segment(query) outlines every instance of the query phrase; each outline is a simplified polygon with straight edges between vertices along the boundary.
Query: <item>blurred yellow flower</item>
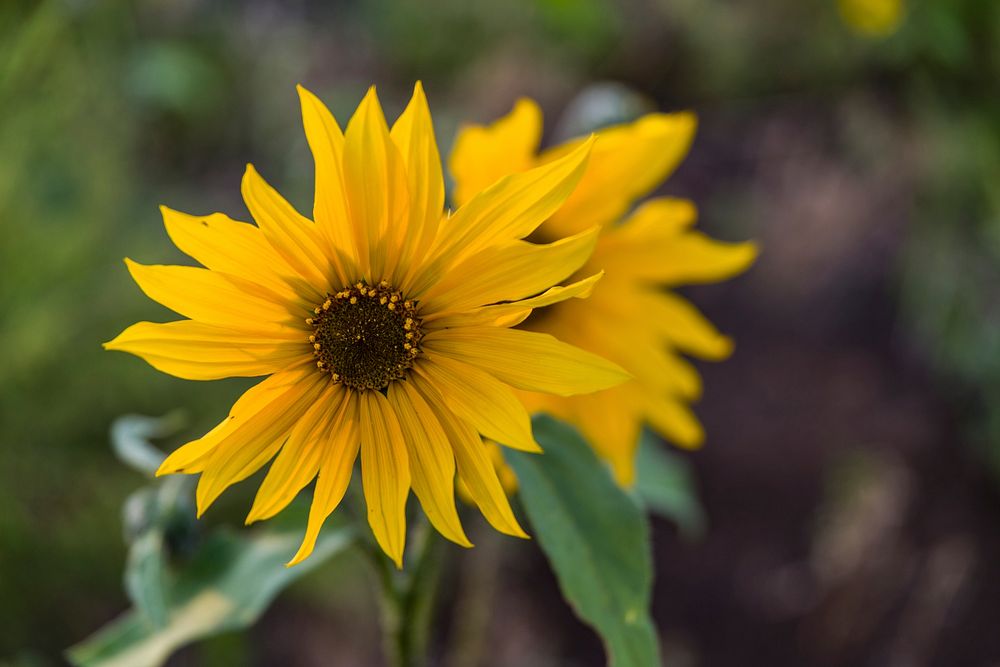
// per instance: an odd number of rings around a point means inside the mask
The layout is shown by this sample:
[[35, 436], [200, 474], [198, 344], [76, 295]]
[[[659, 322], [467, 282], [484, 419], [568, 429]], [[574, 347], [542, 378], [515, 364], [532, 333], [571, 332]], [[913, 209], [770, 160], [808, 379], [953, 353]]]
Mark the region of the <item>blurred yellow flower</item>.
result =
[[148, 296], [189, 319], [160, 324], [140, 321], [105, 346], [136, 354], [161, 371], [192, 380], [269, 376], [240, 397], [224, 420], [206, 435], [179, 448], [166, 459], [158, 473], [202, 473], [196, 493], [199, 516], [227, 488], [274, 460], [258, 491], [246, 522], [271, 518], [317, 477], [305, 538], [291, 565], [309, 556], [322, 525], [344, 496], [358, 453], [370, 527], [383, 550], [401, 567], [406, 530], [405, 505], [411, 487], [435, 528], [454, 542], [470, 547], [454, 505], [456, 468], [474, 501], [497, 531], [522, 536], [481, 435], [526, 451], [538, 451], [527, 412], [510, 387], [567, 395], [604, 389], [628, 378], [620, 367], [545, 334], [512, 329], [505, 321], [588, 291], [597, 277], [554, 288], [582, 268], [598, 239], [593, 228], [543, 246], [522, 241], [566, 200], [585, 169], [591, 141], [540, 167], [506, 179], [483, 193], [469, 193], [466, 205], [445, 218], [442, 169], [424, 93], [419, 83], [408, 106], [390, 129], [372, 87], [343, 132], [325, 106], [307, 90], [299, 89], [306, 135], [316, 166], [314, 221], [299, 214], [248, 165], [241, 191], [256, 226], [218, 215], [191, 216], [163, 208], [166, 231], [179, 248], [206, 267], [142, 265], [126, 260], [134, 279]]
[[[733, 344], [687, 301], [664, 288], [717, 281], [741, 273], [754, 261], [757, 251], [753, 243], [728, 244], [715, 241], [692, 229], [697, 213], [692, 202], [668, 198], [653, 198], [630, 212], [637, 199], [649, 193], [668, 177], [687, 153], [697, 124], [691, 113], [650, 114], [632, 123], [600, 131], [582, 182], [563, 206], [540, 227], [533, 237], [539, 240], [558, 238], [598, 225], [602, 231], [593, 255], [571, 280], [606, 270], [588, 300], [566, 300], [519, 323], [523, 330], [549, 334], [621, 364], [635, 379], [600, 393], [569, 398], [522, 391], [520, 395], [530, 411], [545, 411], [576, 425], [602, 458], [610, 463], [620, 484], [633, 483], [635, 452], [642, 424], [648, 423], [661, 435], [682, 447], [696, 447], [703, 441], [703, 431], [687, 404], [701, 395], [701, 376], [679, 353], [709, 360], [726, 359]], [[563, 159], [581, 146], [578, 140], [538, 153], [542, 127], [541, 111], [533, 101], [520, 100], [510, 114], [489, 126], [470, 126], [460, 131], [449, 164], [455, 183], [456, 205], [468, 205], [475, 193], [508, 173], [517, 173]]]
[[893, 34], [899, 26], [904, 15], [904, 0], [838, 0], [839, 11], [845, 23], [857, 32], [871, 37], [884, 37]]

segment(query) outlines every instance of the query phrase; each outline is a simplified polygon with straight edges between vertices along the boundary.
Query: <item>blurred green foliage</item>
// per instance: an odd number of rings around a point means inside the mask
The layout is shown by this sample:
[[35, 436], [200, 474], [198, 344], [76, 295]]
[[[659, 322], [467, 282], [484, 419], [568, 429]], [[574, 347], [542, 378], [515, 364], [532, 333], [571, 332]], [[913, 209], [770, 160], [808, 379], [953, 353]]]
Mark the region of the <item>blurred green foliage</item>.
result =
[[[119, 3], [5, 3], [0, 10], [0, 100], [4, 100], [0, 130], [0, 299], [0, 338], [5, 350], [0, 371], [0, 445], [3, 449], [0, 483], [0, 595], [0, 655], [31, 646], [51, 649], [85, 635], [90, 618], [110, 614], [121, 601], [119, 579], [124, 552], [116, 526], [123, 494], [136, 480], [115, 462], [106, 445], [111, 415], [132, 409], [162, 412], [165, 406], [197, 406], [233, 390], [205, 385], [185, 388], [183, 383], [147, 371], [143, 364], [104, 353], [99, 344], [134, 319], [164, 318], [164, 310], [144, 302], [129, 283], [121, 258], [128, 254], [170, 256], [156, 228], [156, 198], [151, 196], [142, 175], [156, 169], [143, 150], [144, 114], [149, 108], [124, 85], [133, 63], [123, 55], [140, 48], [130, 27], [131, 10]], [[44, 578], [14, 574], [32, 571], [46, 572]]]
[[910, 39], [911, 57], [918, 65], [907, 79], [905, 92], [920, 152], [920, 178], [914, 210], [914, 229], [910, 233], [902, 273], [902, 305], [905, 319], [912, 324], [934, 365], [950, 382], [950, 392], [965, 418], [966, 429], [1000, 480], [1000, 214], [1000, 95], [996, 94], [1000, 73], [1000, 4], [977, 0], [965, 0], [952, 3], [929, 3], [912, 19], [919, 20], [922, 31]]
[[[132, 284], [120, 259], [127, 255], [146, 262], [185, 261], [167, 242], [155, 207], [162, 202], [193, 213], [219, 210], [245, 218], [238, 194], [243, 164], [249, 159], [308, 212], [312, 165], [298, 125], [294, 83], [311, 85], [342, 119], [369, 83], [377, 81], [389, 114], [398, 111], [415, 77], [426, 81], [444, 150], [459, 119], [483, 120], [504, 112], [519, 94], [561, 104], [593, 80], [620, 79], [665, 105], [746, 108], [747, 101], [804, 91], [833, 99], [865, 89], [892, 96], [875, 125], [854, 144], [867, 161], [884, 160], [875, 147], [902, 141], [916, 158], [912, 220], [898, 273], [904, 326], [915, 331], [959, 402], [968, 397], [970, 423], [1000, 465], [1000, 239], [1000, 5], [992, 0], [913, 0], [899, 32], [880, 41], [857, 36], [840, 23], [834, 0], [760, 0], [750, 3], [703, 0], [462, 2], [458, 1], [319, 3], [165, 1], [17, 0], [0, 5], [0, 462], [0, 655], [54, 656], [127, 606], [119, 575], [127, 555], [119, 527], [119, 506], [140, 478], [117, 463], [106, 444], [112, 418], [127, 412], [158, 414], [180, 407], [193, 417], [189, 436], [216, 420], [245, 382], [191, 383], [160, 375], [135, 358], [103, 352], [99, 346], [134, 320], [170, 320], [171, 314], [145, 299]], [[706, 217], [738, 223], [748, 193], [734, 190], [702, 204]]]
[[[171, 476], [154, 480], [130, 495], [124, 506], [123, 517], [129, 552], [123, 580], [133, 607], [65, 653], [71, 662], [82, 667], [159, 667], [178, 649], [196, 641], [250, 627], [280, 592], [333, 556], [344, 552], [355, 543], [356, 531], [350, 525], [327, 525], [311, 558], [297, 568], [284, 566], [300, 544], [308, 513], [308, 503], [297, 501], [264, 527], [238, 531], [227, 525], [208, 532], [196, 518], [193, 477]], [[160, 419], [130, 415], [117, 419], [112, 429], [112, 445], [121, 462], [152, 478], [166, 455], [149, 441], [177, 431], [180, 421], [175, 415]], [[233, 662], [237, 649], [232, 649], [225, 662]]]
[[539, 545], [556, 575], [564, 598], [577, 614], [601, 636], [609, 664], [619, 667], [641, 667], [660, 663], [659, 640], [650, 614], [653, 574], [649, 521], [639, 502], [621, 489], [584, 439], [572, 427], [546, 415], [533, 418], [533, 430], [545, 456], [505, 449], [505, 459], [517, 474], [519, 486], [518, 494]]

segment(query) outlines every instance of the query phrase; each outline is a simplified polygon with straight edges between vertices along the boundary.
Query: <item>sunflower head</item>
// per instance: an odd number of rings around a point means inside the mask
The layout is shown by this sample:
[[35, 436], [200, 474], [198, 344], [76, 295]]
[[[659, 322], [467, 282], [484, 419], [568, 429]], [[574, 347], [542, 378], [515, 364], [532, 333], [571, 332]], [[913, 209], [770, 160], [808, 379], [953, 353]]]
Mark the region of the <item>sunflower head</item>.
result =
[[[537, 229], [534, 238], [554, 239], [592, 227], [601, 229], [594, 253], [569, 280], [579, 280], [602, 271], [604, 276], [587, 300], [565, 300], [517, 324], [523, 329], [551, 335], [618, 363], [634, 377], [628, 382], [601, 392], [567, 397], [528, 390], [518, 394], [531, 411], [545, 411], [575, 425], [602, 458], [609, 462], [619, 482], [627, 486], [634, 481], [636, 447], [644, 423], [680, 447], [698, 447], [705, 435], [689, 406], [701, 393], [701, 378], [683, 354], [719, 361], [732, 353], [732, 343], [689, 303], [668, 289], [694, 283], [716, 282], [745, 271], [758, 254], [753, 243], [722, 244], [695, 230], [696, 207], [689, 201], [660, 197], [636, 204], [663, 183], [681, 162], [692, 144], [697, 122], [692, 112], [648, 114], [632, 122], [601, 130], [580, 183], [568, 200]], [[477, 190], [509, 173], [522, 173], [566, 159], [587, 140], [579, 139], [542, 150], [542, 114], [535, 102], [521, 99], [508, 115], [488, 126], [467, 126], [458, 136], [450, 161], [459, 204], [475, 196]]]
[[317, 168], [312, 218], [299, 213], [249, 165], [242, 183], [242, 195], [256, 224], [235, 221], [223, 215], [191, 216], [163, 208], [165, 226], [174, 243], [203, 267], [127, 264], [144, 293], [185, 318], [169, 323], [136, 323], [104, 346], [136, 354], [163, 372], [194, 380], [267, 376], [240, 397], [215, 429], [170, 454], [159, 473], [197, 473], [199, 515], [227, 488], [271, 462], [248, 516], [248, 523], [273, 516], [316, 479], [305, 539], [292, 564], [310, 555], [324, 520], [342, 500], [359, 457], [368, 520], [378, 544], [401, 565], [406, 530], [405, 505], [412, 489], [433, 525], [449, 539], [470, 547], [453, 502], [457, 474], [488, 521], [501, 532], [525, 537], [510, 508], [482, 437], [522, 450], [537, 451], [527, 411], [514, 389], [567, 395], [600, 390], [629, 377], [619, 366], [544, 334], [511, 329], [538, 308], [590, 293], [598, 274], [560, 285], [583, 267], [597, 243], [598, 229], [590, 228], [539, 245], [525, 240], [563, 204], [584, 172], [592, 141], [585, 141], [558, 159], [490, 184], [451, 214], [444, 209], [443, 177], [429, 110], [419, 82], [407, 107], [390, 129], [372, 87], [343, 131], [325, 106], [311, 93], [299, 87], [306, 136]]
[[385, 389], [393, 381], [404, 379], [419, 353], [422, 336], [421, 321], [414, 301], [404, 298], [398, 290], [393, 290], [386, 280], [373, 287], [360, 281], [352, 286], [329, 295], [306, 322], [314, 329], [308, 340], [313, 344], [317, 368], [330, 374], [333, 382], [338, 382], [358, 391]]

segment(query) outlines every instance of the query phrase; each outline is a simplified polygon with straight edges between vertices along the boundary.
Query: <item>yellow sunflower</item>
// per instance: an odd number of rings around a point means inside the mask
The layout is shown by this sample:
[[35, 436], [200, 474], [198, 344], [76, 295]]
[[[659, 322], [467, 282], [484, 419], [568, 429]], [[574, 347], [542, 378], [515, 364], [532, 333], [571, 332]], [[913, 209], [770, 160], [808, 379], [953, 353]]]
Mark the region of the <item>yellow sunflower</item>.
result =
[[628, 378], [619, 366], [543, 334], [509, 328], [536, 308], [588, 294], [599, 275], [554, 287], [581, 269], [596, 245], [596, 227], [544, 245], [523, 241], [569, 197], [585, 168], [591, 141], [543, 166], [506, 178], [473, 195], [454, 214], [445, 214], [442, 169], [424, 93], [418, 83], [410, 102], [390, 131], [372, 87], [343, 131], [317, 97], [299, 87], [305, 131], [316, 166], [314, 221], [302, 216], [248, 165], [241, 192], [256, 226], [219, 215], [193, 216], [162, 208], [166, 230], [176, 246], [204, 266], [149, 266], [126, 260], [133, 278], [148, 296], [188, 319], [165, 323], [137, 322], [104, 346], [136, 354], [161, 371], [190, 380], [269, 376], [237, 399], [227, 418], [204, 436], [179, 448], [166, 459], [158, 473], [201, 473], [196, 493], [199, 516], [228, 487], [272, 461], [246, 522], [269, 518], [283, 509], [312, 479], [317, 478], [304, 542], [290, 565], [310, 555], [323, 522], [344, 497], [358, 453], [369, 524], [380, 547], [401, 567], [405, 537], [405, 507], [411, 487], [432, 524], [447, 538], [470, 547], [453, 502], [456, 469], [485, 518], [500, 532], [524, 537], [502, 490], [481, 435], [520, 450], [538, 451], [527, 412], [511, 388], [570, 395], [604, 389]]
[[906, 9], [904, 0], [838, 0], [838, 7], [843, 21], [856, 32], [862, 35], [872, 37], [887, 37], [895, 33], [902, 22]]
[[[716, 282], [744, 271], [758, 254], [753, 243], [726, 244], [716, 241], [693, 229], [697, 211], [690, 201], [656, 197], [631, 210], [637, 201], [665, 180], [687, 153], [697, 124], [691, 113], [649, 114], [634, 122], [600, 131], [583, 178], [566, 203], [541, 225], [532, 238], [538, 240], [558, 238], [598, 226], [602, 230], [594, 253], [570, 280], [604, 270], [606, 274], [585, 302], [566, 301], [531, 316], [520, 327], [526, 331], [546, 333], [621, 364], [635, 379], [614, 388], [586, 396], [547, 396], [530, 390], [518, 392], [530, 411], [545, 411], [576, 425], [602, 458], [609, 462], [622, 485], [633, 483], [635, 451], [643, 423], [681, 447], [696, 447], [704, 440], [703, 430], [688, 406], [701, 392], [701, 377], [681, 353], [708, 360], [720, 360], [731, 354], [732, 344], [693, 305], [667, 289], [686, 284]], [[543, 119], [536, 103], [521, 99], [511, 113], [489, 126], [470, 126], [460, 131], [448, 164], [456, 184], [455, 197], [458, 206], [471, 201], [477, 191], [506, 175], [554, 164], [580, 148], [581, 139], [538, 153]]]

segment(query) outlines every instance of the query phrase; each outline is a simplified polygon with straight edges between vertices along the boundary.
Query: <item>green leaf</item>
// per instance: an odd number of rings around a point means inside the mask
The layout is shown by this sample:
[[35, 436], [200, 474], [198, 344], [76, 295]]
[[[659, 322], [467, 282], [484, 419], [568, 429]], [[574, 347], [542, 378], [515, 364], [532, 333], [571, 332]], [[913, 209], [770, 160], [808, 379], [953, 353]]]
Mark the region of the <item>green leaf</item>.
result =
[[599, 461], [585, 441], [570, 427], [550, 417], [540, 416], [533, 420], [535, 437], [546, 453], [540, 456], [506, 449], [505, 455], [518, 476], [520, 497], [534, 530], [534, 536], [555, 572], [563, 595], [581, 619], [592, 625], [604, 641], [611, 664], [617, 667], [647, 667], [660, 664], [657, 635], [649, 614], [652, 580], [651, 547], [646, 517], [635, 501], [614, 483], [606, 466]]
[[256, 620], [280, 591], [334, 555], [343, 551], [353, 542], [353, 532], [348, 528], [327, 529], [319, 538], [313, 556], [291, 569], [284, 565], [297, 548], [302, 538], [302, 528], [297, 526], [241, 533], [222, 529], [207, 539], [185, 567], [173, 573], [166, 624], [157, 630], [139, 610], [130, 610], [88, 639], [67, 651], [70, 662], [80, 667], [155, 667], [162, 664], [174, 650], [193, 641], [223, 632], [247, 627]]
[[699, 500], [695, 486], [694, 476], [688, 463], [684, 458], [664, 447], [657, 437], [648, 430], [643, 430], [636, 463], [637, 473], [635, 491], [641, 503], [654, 513], [672, 521], [677, 525], [682, 536], [691, 539], [697, 539], [704, 533], [706, 522], [705, 514]]
[[127, 594], [139, 613], [144, 615], [154, 628], [162, 630], [169, 622], [166, 558], [163, 531], [155, 528], [146, 531], [133, 542], [130, 547], [124, 575], [124, 583]]
[[152, 477], [166, 456], [163, 452], [151, 444], [150, 440], [170, 436], [177, 432], [183, 424], [183, 417], [178, 411], [159, 418], [137, 415], [124, 415], [114, 421], [111, 428], [111, 438], [112, 448], [118, 458], [131, 467]]

